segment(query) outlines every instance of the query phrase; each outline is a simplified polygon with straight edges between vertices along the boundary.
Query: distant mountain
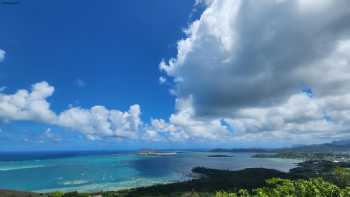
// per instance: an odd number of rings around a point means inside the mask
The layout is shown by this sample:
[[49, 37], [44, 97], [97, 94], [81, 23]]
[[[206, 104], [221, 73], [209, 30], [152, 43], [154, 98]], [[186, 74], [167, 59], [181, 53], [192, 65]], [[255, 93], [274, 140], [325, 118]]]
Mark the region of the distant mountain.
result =
[[306, 152], [350, 152], [350, 140], [342, 140], [340, 141], [336, 141], [329, 143], [320, 144], [308, 145], [299, 146], [290, 148], [283, 148], [278, 150], [278, 152], [283, 151], [287, 151]]
[[248, 152], [255, 153], [265, 153], [272, 152], [273, 149], [269, 149], [253, 148], [237, 148], [229, 149], [219, 148], [215, 148], [217, 149], [208, 150], [211, 152], [223, 152], [240, 153], [250, 153]]
[[218, 148], [210, 150], [210, 152], [250, 152], [259, 153], [280, 152], [316, 152], [320, 153], [325, 152], [329, 153], [332, 152], [350, 152], [350, 140], [342, 140], [338, 141], [334, 141], [330, 143], [319, 144], [307, 145], [300, 145], [287, 148], [270, 149], [258, 148], [236, 148], [230, 149]]
[[346, 140], [333, 141], [331, 144], [338, 145], [346, 146], [350, 146], [350, 139]]

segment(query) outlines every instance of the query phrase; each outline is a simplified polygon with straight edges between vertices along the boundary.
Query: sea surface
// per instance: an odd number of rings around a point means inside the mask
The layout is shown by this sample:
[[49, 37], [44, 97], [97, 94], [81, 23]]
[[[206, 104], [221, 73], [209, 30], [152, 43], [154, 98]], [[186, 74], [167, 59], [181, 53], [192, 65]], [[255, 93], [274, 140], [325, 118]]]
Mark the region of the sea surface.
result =
[[135, 187], [152, 185], [159, 183], [167, 183], [187, 180], [191, 178], [189, 175], [193, 167], [201, 166], [210, 168], [235, 170], [254, 167], [261, 167], [287, 171], [296, 166], [297, 160], [268, 158], [252, 158], [253, 153], [229, 153], [234, 157], [207, 157], [215, 153], [203, 152], [193, 152], [189, 151], [180, 153], [175, 156], [155, 156], [149, 157], [139, 156], [133, 152], [104, 152], [56, 152], [14, 153], [0, 153], [0, 188], [5, 189], [9, 189], [40, 192], [63, 191], [87, 191], [85, 192], [116, 190]]

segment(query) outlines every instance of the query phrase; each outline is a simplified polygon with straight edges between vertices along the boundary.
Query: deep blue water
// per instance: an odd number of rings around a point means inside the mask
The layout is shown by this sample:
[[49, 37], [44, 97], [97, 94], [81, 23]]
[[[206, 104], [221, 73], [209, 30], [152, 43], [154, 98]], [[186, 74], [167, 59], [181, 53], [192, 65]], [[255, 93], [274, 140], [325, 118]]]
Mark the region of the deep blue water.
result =
[[261, 167], [270, 168], [287, 171], [291, 168], [295, 167], [296, 160], [260, 158], [251, 158], [252, 154], [246, 153], [235, 153], [233, 157], [207, 157], [213, 153], [203, 152], [187, 152], [181, 153], [175, 156], [159, 157], [145, 157], [139, 156], [132, 152], [108, 151], [88, 151], [84, 152], [56, 152], [12, 153], [0, 153], [0, 188], [33, 191], [71, 191], [73, 190], [86, 191], [114, 190], [119, 189], [150, 185], [158, 183], [165, 183], [185, 180], [190, 178], [188, 175], [193, 167], [200, 166], [221, 169], [229, 169], [234, 170], [252, 167]]
[[103, 150], [101, 151], [47, 151], [27, 152], [0, 152], [0, 161], [13, 161], [34, 160], [49, 159], [64, 158], [80, 156], [103, 155], [116, 154], [120, 154], [131, 153], [134, 151], [107, 151]]

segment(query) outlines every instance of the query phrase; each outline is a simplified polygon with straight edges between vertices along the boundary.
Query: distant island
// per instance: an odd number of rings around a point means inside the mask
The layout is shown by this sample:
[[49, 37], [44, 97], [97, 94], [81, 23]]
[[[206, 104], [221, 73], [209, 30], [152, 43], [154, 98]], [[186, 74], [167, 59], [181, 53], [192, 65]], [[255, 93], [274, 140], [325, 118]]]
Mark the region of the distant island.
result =
[[330, 143], [307, 145], [303, 145], [287, 148], [263, 149], [258, 148], [238, 149], [228, 149], [218, 148], [210, 150], [210, 152], [214, 152], [221, 153], [225, 152], [228, 153], [256, 153], [251, 157], [258, 158], [275, 158], [290, 159], [313, 160], [324, 160], [337, 162], [346, 161], [350, 161], [350, 140], [343, 140], [341, 141], [335, 141]]
[[235, 157], [232, 155], [226, 155], [222, 154], [218, 154], [216, 155], [208, 155], [208, 157]]
[[286, 151], [284, 152], [272, 153], [260, 154], [256, 154], [251, 157], [258, 158], [276, 158], [293, 159], [312, 160], [324, 160], [331, 161], [335, 162], [348, 161], [350, 160], [350, 155], [347, 153], [332, 153], [312, 152], [306, 152], [290, 151]]
[[177, 152], [161, 152], [146, 150], [148, 151], [139, 151], [137, 154], [137, 155], [142, 156], [173, 156], [177, 155]]
[[274, 151], [274, 149], [270, 149], [254, 148], [234, 148], [230, 149], [220, 148], [217, 148], [209, 150], [209, 152], [222, 152], [239, 153], [266, 153]]

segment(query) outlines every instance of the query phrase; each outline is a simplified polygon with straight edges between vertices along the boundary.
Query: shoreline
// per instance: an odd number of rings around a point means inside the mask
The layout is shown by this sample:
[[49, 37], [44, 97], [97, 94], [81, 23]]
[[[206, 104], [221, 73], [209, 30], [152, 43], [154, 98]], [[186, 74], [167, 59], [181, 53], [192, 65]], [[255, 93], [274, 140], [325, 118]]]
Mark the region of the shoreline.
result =
[[189, 180], [173, 182], [161, 184], [151, 184], [147, 186], [135, 187], [127, 188], [109, 191], [91, 192], [36, 192], [38, 193], [6, 190], [0, 190], [0, 196], [8, 197], [1, 192], [11, 193], [10, 197], [21, 197], [25, 194], [30, 194], [34, 197], [42, 196], [43, 197], [51, 197], [53, 193], [67, 194], [66, 196], [72, 197], [81, 195], [94, 196], [99, 196], [103, 195], [108, 196], [119, 196], [123, 197], [132, 196], [136, 196], [140, 197], [145, 196], [150, 196], [154, 197], [159, 196], [169, 196], [166, 194], [185, 194], [194, 191], [206, 194], [213, 194], [218, 191], [235, 191], [241, 188], [250, 190], [255, 188], [264, 186], [267, 179], [274, 178], [291, 179], [289, 180], [306, 179], [320, 177], [324, 178], [328, 181], [332, 181], [333, 177], [329, 177], [329, 175], [334, 173], [332, 172], [339, 167], [350, 167], [350, 163], [340, 162], [335, 162], [323, 160], [311, 160], [298, 163], [297, 167], [293, 168], [288, 172], [284, 172], [273, 169], [261, 168], [247, 168], [239, 170], [223, 170], [200, 167], [196, 167], [191, 170], [192, 174], [196, 174], [195, 178]]
[[[90, 181], [85, 184], [77, 184], [83, 181], [85, 181], [84, 177], [77, 177], [77, 179], [66, 179], [70, 182], [75, 184], [65, 185], [57, 185], [57, 187], [45, 188], [38, 190], [18, 190], [21, 191], [32, 191], [38, 193], [47, 193], [56, 191], [69, 192], [75, 191], [93, 193], [101, 191], [107, 192], [109, 191], [116, 192], [114, 191], [128, 190], [138, 188], [149, 187], [154, 185], [158, 185], [162, 183], [171, 184], [188, 181], [193, 179], [197, 179], [199, 176], [190, 176], [194, 174], [191, 173], [191, 169], [202, 164], [197, 162], [197, 165], [189, 166], [188, 170], [184, 171], [185, 172], [180, 174], [182, 175], [176, 174], [164, 177], [160, 176], [150, 177], [138, 176], [127, 178], [129, 179], [107, 182], [98, 182]], [[189, 152], [189, 155], [195, 154], [196, 158], [209, 159], [213, 155], [218, 155], [226, 157], [227, 155], [222, 153], [218, 154], [214, 154], [210, 152]], [[142, 159], [148, 160], [155, 158], [161, 158], [161, 162], [163, 159], [168, 159], [172, 160], [172, 157], [164, 156], [149, 156], [151, 157], [138, 156], [136, 152], [131, 154]], [[236, 167], [230, 168], [210, 167], [216, 169], [229, 169], [232, 171], [236, 171], [243, 170], [250, 166], [248, 165], [243, 166], [239, 165]], [[290, 162], [289, 160], [290, 166], [284, 169], [275, 168], [283, 172], [288, 172], [292, 168], [296, 167], [296, 162]], [[268, 165], [256, 165], [249, 167], [261, 168], [265, 167], [269, 168]], [[244, 153], [244, 158], [251, 158], [250, 154]], [[271, 162], [275, 165], [269, 167], [273, 168], [281, 161]], [[265, 162], [271, 163], [268, 158]], [[217, 159], [213, 158], [209, 161], [214, 161]], [[224, 161], [231, 161], [224, 158], [223, 162]], [[230, 154], [226, 154], [230, 156], [237, 157]], [[232, 162], [236, 162], [233, 159]]]
[[32, 191], [5, 190], [7, 189], [0, 190], [0, 196], [4, 196], [3, 190], [11, 194], [11, 197], [22, 197], [21, 194], [30, 194], [34, 197], [40, 196], [44, 197], [48, 197], [52, 194], [56, 192], [62, 193], [69, 194], [77, 193], [82, 194], [96, 195], [110, 193], [116, 194], [120, 194], [132, 192], [138, 192], [143, 190], [147, 190], [152, 188], [163, 187], [173, 187], [179, 185], [188, 185], [186, 184], [192, 185], [193, 183], [205, 181], [206, 183], [209, 179], [209, 183], [213, 178], [216, 180], [215, 176], [223, 177], [221, 176], [228, 177], [232, 175], [238, 176], [239, 178], [243, 178], [241, 173], [251, 174], [250, 171], [253, 170], [254, 172], [254, 176], [260, 171], [264, 173], [268, 177], [276, 174], [283, 177], [288, 177], [287, 173], [272, 169], [260, 168], [247, 168], [239, 170], [225, 170], [213, 169], [201, 167], [194, 167], [191, 172], [192, 178], [188, 180], [176, 181], [170, 181], [166, 183], [151, 183], [147, 185], [142, 186], [130, 187], [124, 187], [126, 188], [119, 187], [112, 190], [94, 191], [89, 192], [89, 191], [84, 192], [74, 191], [67, 191], [57, 190], [47, 191], [43, 190], [31, 192]]
[[[195, 188], [199, 190], [209, 187], [211, 192], [222, 186], [226, 185], [225, 189], [233, 187], [237, 187], [250, 188], [257, 187], [263, 185], [266, 179], [275, 177], [282, 178], [291, 178], [293, 179], [298, 177], [290, 173], [292, 169], [288, 172], [284, 172], [277, 170], [273, 169], [261, 168], [247, 168], [239, 170], [225, 170], [213, 169], [201, 167], [196, 167], [192, 169], [191, 174], [197, 176], [191, 176], [192, 178], [188, 180], [170, 182], [162, 184], [156, 183], [152, 183], [143, 186], [129, 187], [122, 188], [122, 187], [115, 188], [112, 190], [105, 190], [97, 192], [92, 191], [90, 192], [78, 192], [80, 193], [92, 195], [105, 194], [112, 193], [110, 194], [115, 194], [144, 193], [151, 192], [155, 190], [168, 191], [174, 192], [179, 189], [180, 191], [191, 190], [191, 188]], [[58, 190], [49, 192], [39, 191], [33, 193], [43, 196], [48, 196]], [[76, 193], [76, 191], [58, 191], [60, 192], [69, 194], [72, 193]], [[300, 163], [297, 164], [300, 166]]]

